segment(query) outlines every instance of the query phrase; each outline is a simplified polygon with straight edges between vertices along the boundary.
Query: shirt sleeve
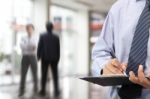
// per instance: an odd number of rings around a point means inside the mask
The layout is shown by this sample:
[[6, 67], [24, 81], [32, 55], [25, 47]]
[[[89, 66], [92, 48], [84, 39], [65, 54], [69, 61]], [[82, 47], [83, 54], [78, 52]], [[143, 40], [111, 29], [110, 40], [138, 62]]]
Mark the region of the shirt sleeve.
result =
[[92, 75], [95, 76], [100, 76], [100, 73], [101, 71], [109, 60], [114, 56], [112, 56], [114, 53], [114, 41], [113, 26], [113, 18], [111, 14], [111, 12], [109, 12], [104, 23], [104, 25], [101, 33], [98, 39], [98, 40], [94, 46], [92, 52]]

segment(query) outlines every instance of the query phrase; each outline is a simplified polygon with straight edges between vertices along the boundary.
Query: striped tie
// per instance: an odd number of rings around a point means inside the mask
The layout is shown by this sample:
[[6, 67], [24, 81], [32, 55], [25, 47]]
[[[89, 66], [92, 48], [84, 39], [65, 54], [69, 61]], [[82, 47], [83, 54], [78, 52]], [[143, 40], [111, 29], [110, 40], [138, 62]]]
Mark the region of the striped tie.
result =
[[138, 25], [137, 25], [135, 33], [133, 38], [132, 45], [130, 51], [128, 62], [128, 66], [126, 72], [128, 75], [130, 71], [133, 71], [136, 75], [138, 70], [139, 65], [143, 65], [145, 68], [145, 63], [147, 55], [147, 48], [149, 36], [150, 20], [150, 8], [149, 10], [150, 5], [150, 1], [148, 0], [147, 1], [145, 7], [142, 13], [138, 22]]
[[[128, 66], [126, 70], [126, 72], [129, 76], [129, 72], [132, 71], [137, 75], [139, 65], [143, 65], [145, 69], [145, 63], [147, 55], [147, 48], [149, 36], [150, 20], [150, 0], [147, 0], [146, 3], [145, 7], [139, 19], [133, 39], [129, 55], [128, 64]], [[142, 88], [142, 86], [134, 84], [130, 85], [123, 85], [118, 91], [118, 93], [121, 99], [136, 99], [136, 98], [141, 96]]]

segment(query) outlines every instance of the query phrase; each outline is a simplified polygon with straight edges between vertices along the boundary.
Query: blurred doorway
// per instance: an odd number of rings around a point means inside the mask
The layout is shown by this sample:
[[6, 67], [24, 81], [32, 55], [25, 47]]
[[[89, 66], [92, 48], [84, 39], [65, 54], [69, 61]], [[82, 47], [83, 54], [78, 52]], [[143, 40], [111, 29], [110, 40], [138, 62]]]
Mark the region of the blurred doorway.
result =
[[74, 26], [75, 16], [74, 18], [75, 12], [72, 11], [68, 9], [66, 9], [59, 7], [55, 6], [51, 6], [51, 18], [54, 24], [55, 30], [55, 32], [58, 36], [59, 34], [61, 45], [61, 58], [59, 68], [60, 66], [60, 74], [64, 76], [67, 75], [71, 75], [75, 73], [75, 71], [74, 71], [76, 67], [76, 49], [75, 51], [76, 44], [77, 30], [76, 32]]
[[[87, 45], [88, 41], [87, 38], [88, 32], [84, 31], [89, 29], [88, 28], [81, 28], [83, 27], [78, 24], [88, 25], [87, 23], [88, 20], [85, 21], [81, 19], [85, 19], [89, 16], [87, 15], [84, 16], [82, 13], [78, 13], [81, 11], [69, 9], [53, 5], [51, 7], [50, 16], [51, 20], [54, 24], [55, 32], [58, 36], [59, 34], [61, 45], [61, 58], [59, 66], [60, 74], [61, 75], [65, 76], [72, 75], [84, 75], [88, 74], [89, 67], [87, 66], [88, 60], [85, 58], [84, 57], [88, 56], [88, 50]], [[87, 54], [86, 52], [87, 50]]]

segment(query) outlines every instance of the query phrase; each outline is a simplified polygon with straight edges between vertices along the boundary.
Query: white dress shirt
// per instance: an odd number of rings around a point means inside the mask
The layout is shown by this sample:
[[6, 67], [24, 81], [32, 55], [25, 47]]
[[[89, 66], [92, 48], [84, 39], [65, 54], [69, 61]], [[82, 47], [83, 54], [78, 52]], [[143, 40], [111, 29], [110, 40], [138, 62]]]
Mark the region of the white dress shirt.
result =
[[25, 55], [36, 55], [36, 52], [37, 44], [35, 36], [30, 36], [32, 37], [26, 36], [21, 39], [20, 47], [21, 45], [22, 54]]
[[[109, 60], [113, 58], [117, 58], [120, 62], [124, 63], [128, 63], [129, 54], [133, 37], [135, 32], [136, 27], [141, 14], [145, 6], [146, 0], [118, 0], [112, 7], [109, 12], [104, 24], [103, 28], [98, 40], [93, 49], [92, 54], [92, 58], [93, 62], [92, 69], [93, 76], [98, 76], [100, 75], [100, 71], [106, 64]], [[119, 99], [118, 95], [116, 91], [117, 87], [116, 88], [115, 86], [110, 88], [108, 97], [110, 98], [108, 99]], [[150, 70], [150, 41], [149, 39], [148, 46], [148, 50], [146, 64], [145, 74], [147, 74], [148, 70]], [[150, 99], [150, 90], [143, 89], [142, 94], [142, 98], [139, 99]]]

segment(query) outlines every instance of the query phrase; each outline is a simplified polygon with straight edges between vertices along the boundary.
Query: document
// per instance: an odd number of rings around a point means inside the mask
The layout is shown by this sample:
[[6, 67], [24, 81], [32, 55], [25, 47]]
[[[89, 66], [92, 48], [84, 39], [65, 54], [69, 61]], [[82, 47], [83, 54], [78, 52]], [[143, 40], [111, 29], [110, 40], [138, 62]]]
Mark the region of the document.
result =
[[122, 85], [126, 85], [133, 84], [129, 79], [129, 77], [124, 75], [101, 75], [103, 76], [95, 77], [84, 77], [79, 79], [81, 79], [89, 82], [103, 86], [113, 86]]

